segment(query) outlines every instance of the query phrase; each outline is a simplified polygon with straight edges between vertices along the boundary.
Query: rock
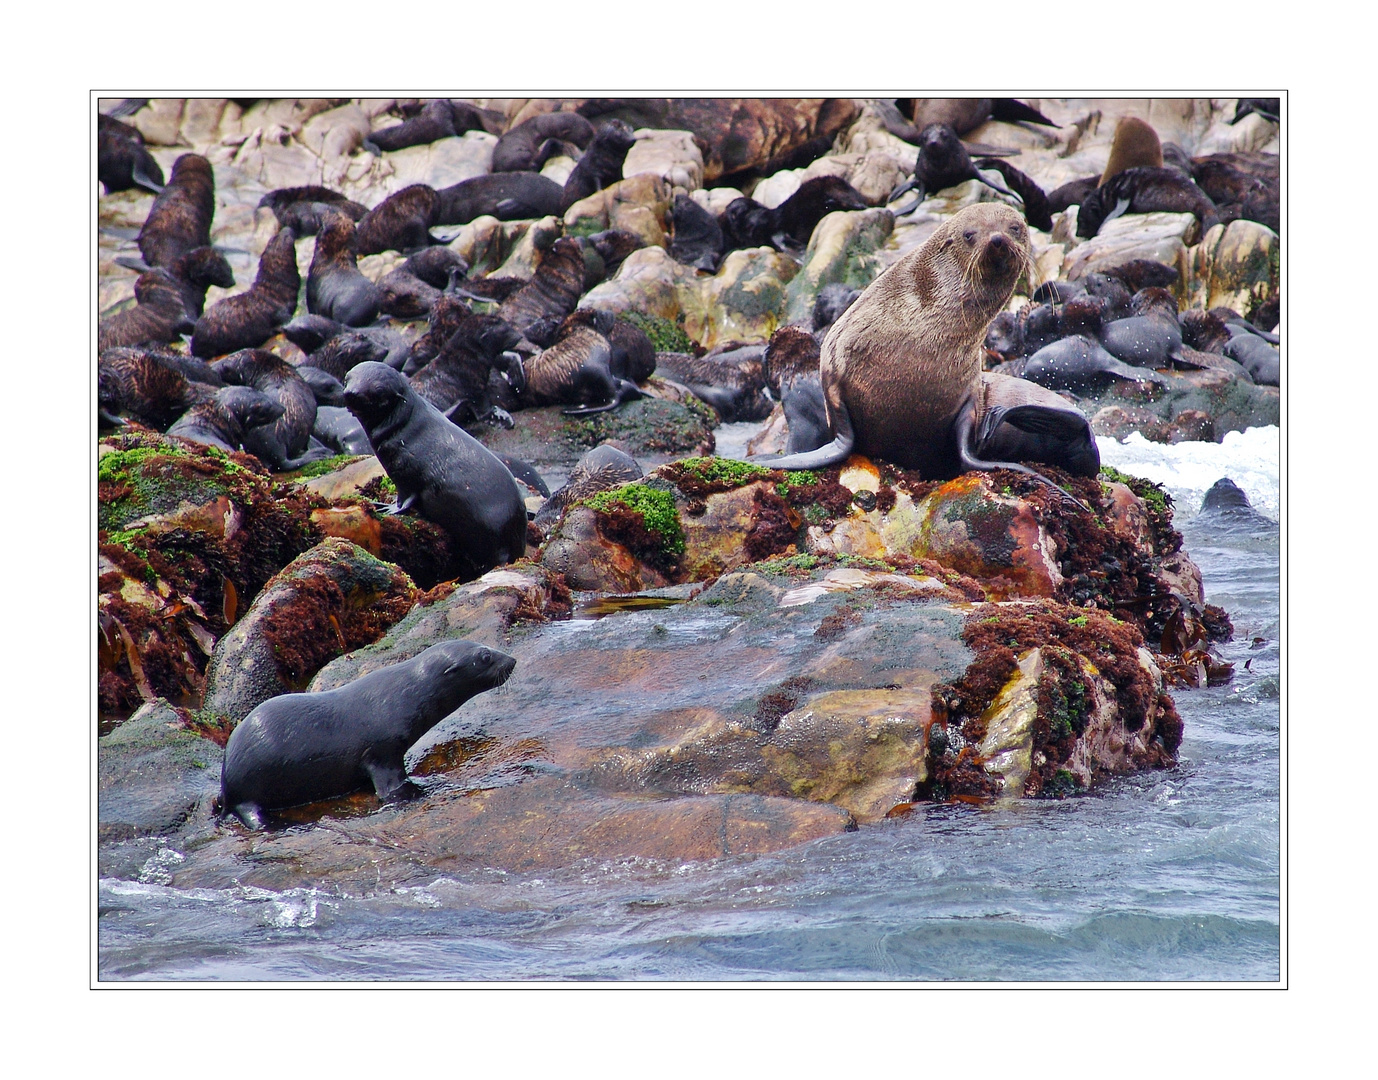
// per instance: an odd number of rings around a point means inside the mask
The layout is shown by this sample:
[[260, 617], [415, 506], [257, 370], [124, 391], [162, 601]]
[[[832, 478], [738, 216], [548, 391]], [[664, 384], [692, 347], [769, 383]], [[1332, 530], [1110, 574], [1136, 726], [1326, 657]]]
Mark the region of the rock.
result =
[[513, 246], [510, 254], [498, 268], [492, 271], [492, 276], [514, 278], [529, 282], [545, 253], [565, 233], [560, 219], [552, 215], [533, 221]]
[[784, 202], [798, 190], [804, 178], [804, 169], [793, 169], [780, 171], [762, 179], [753, 187], [751, 197], [755, 201], [768, 208], [774, 209]]
[[881, 208], [854, 212], [839, 211], [828, 214], [816, 226], [805, 253], [802, 266], [787, 288], [785, 322], [809, 324], [818, 291], [827, 284], [842, 283], [851, 288], [865, 289], [881, 271], [882, 263], [876, 252], [885, 244], [894, 228], [894, 215], [888, 210]]
[[334, 689], [382, 667], [408, 660], [436, 643], [457, 637], [494, 647], [505, 647], [506, 632], [518, 617], [539, 617], [559, 595], [543, 571], [529, 569], [521, 570], [505, 569], [492, 570], [478, 579], [458, 587], [442, 599], [428, 605], [415, 607], [375, 642], [353, 649], [325, 664], [309, 683], [309, 691]]
[[1265, 226], [1252, 221], [1238, 220], [1225, 225], [1214, 226], [1190, 252], [1184, 277], [1189, 306], [1199, 308], [1227, 307], [1246, 317], [1279, 289], [1280, 245], [1278, 235]]
[[98, 740], [98, 839], [101, 844], [142, 836], [163, 835], [177, 831], [201, 804], [206, 803], [217, 793], [223, 752], [218, 744], [188, 729], [186, 710], [178, 710], [161, 697], [144, 704], [125, 722]]
[[1133, 406], [1108, 405], [1098, 410], [1091, 418], [1091, 426], [1095, 435], [1113, 438], [1122, 443], [1129, 434], [1137, 431], [1150, 441], [1162, 443], [1167, 442], [1167, 423], [1150, 409]]
[[146, 106], [126, 118], [126, 122], [138, 130], [147, 144], [159, 146], [174, 146], [179, 144], [181, 122], [186, 103], [183, 99], [150, 99]]
[[846, 181], [873, 206], [883, 206], [888, 200], [889, 194], [912, 170], [915, 153], [912, 147], [901, 157], [886, 149], [873, 149], [860, 153], [830, 155], [817, 159], [802, 171], [801, 182], [823, 175], [837, 176]]
[[702, 154], [691, 132], [643, 128], [634, 132], [637, 142], [628, 152], [623, 167], [623, 178], [630, 178], [642, 174], [648, 174], [658, 177], [668, 185], [670, 202], [678, 194], [688, 194], [703, 187], [704, 165]]
[[443, 138], [432, 143], [410, 147], [386, 153], [385, 158], [394, 173], [371, 187], [373, 204], [380, 202], [381, 198], [412, 184], [424, 183], [438, 190], [490, 172], [497, 137], [483, 131], [468, 131], [459, 136]]
[[494, 271], [506, 261], [531, 225], [531, 221], [501, 222], [495, 217], [484, 215], [460, 227], [458, 234], [448, 242], [448, 247], [466, 261], [470, 266], [469, 277], [479, 277]]
[[699, 188], [691, 193], [691, 198], [715, 217], [720, 217], [729, 204], [739, 198], [745, 197], [743, 192], [738, 189], [730, 187]]
[[[1280, 395], [1277, 387], [1258, 386], [1225, 367], [1171, 373], [1164, 387], [1155, 387], [1151, 403], [1134, 402], [1128, 395], [1129, 382], [1118, 383], [1102, 394], [1085, 398], [1078, 406], [1092, 415], [1093, 423], [1100, 417], [1101, 428], [1095, 432], [1122, 439], [1141, 424], [1145, 438], [1158, 442], [1172, 441], [1175, 432], [1178, 440], [1201, 437], [1207, 429], [1206, 418], [1214, 441], [1221, 441], [1227, 432], [1278, 424], [1280, 419]], [[1155, 425], [1144, 413], [1150, 413], [1158, 420]], [[1184, 417], [1180, 425], [1173, 426], [1179, 416]]]
[[1066, 280], [1076, 280], [1091, 272], [1101, 272], [1137, 259], [1147, 259], [1174, 267], [1180, 273], [1177, 288], [1179, 301], [1184, 294], [1184, 285], [1188, 276], [1188, 246], [1199, 232], [1199, 225], [1192, 214], [1151, 213], [1147, 214], [1125, 214], [1104, 224], [1097, 236], [1085, 241], [1068, 253], [1062, 272]]
[[336, 183], [345, 176], [347, 165], [337, 160], [351, 155], [370, 132], [370, 119], [357, 105], [349, 104], [317, 114], [306, 122], [300, 131], [299, 142], [323, 161], [323, 176], [328, 177], [327, 184]]
[[812, 526], [808, 533], [809, 552], [877, 557], [897, 553], [934, 560], [947, 567], [980, 580], [992, 598], [1057, 596], [1063, 580], [1053, 542], [1026, 502], [1016, 497], [995, 493], [987, 474], [970, 473], [944, 484], [917, 502], [901, 491], [889, 513], [856, 511], [831, 526]]
[[561, 574], [571, 588], [608, 593], [630, 594], [667, 586], [672, 580], [645, 562], [625, 546], [604, 536], [596, 512], [587, 506], [576, 506], [570, 509], [542, 549], [540, 564], [551, 572]]
[[724, 341], [764, 342], [782, 324], [785, 307], [785, 287], [799, 269], [795, 261], [769, 247], [729, 252], [715, 276], [701, 276], [693, 269], [677, 263], [662, 248], [648, 247], [633, 252], [624, 260], [615, 278], [593, 288], [581, 300], [579, 306], [605, 308], [616, 312], [637, 311], [673, 320], [682, 314], [685, 332], [707, 350]]
[[1198, 409], [1182, 409], [1173, 419], [1168, 427], [1167, 442], [1173, 444], [1188, 441], [1216, 441], [1214, 421], [1208, 413]]
[[413, 606], [417, 590], [407, 575], [393, 565], [381, 561], [348, 540], [331, 537], [295, 559], [265, 585], [250, 607], [216, 646], [207, 670], [205, 710], [236, 724], [263, 701], [280, 694], [300, 691], [322, 666], [339, 655], [375, 641]]
[[726, 341], [765, 342], [784, 321], [786, 286], [799, 270], [793, 260], [770, 247], [732, 251], [724, 259], [716, 275], [695, 282], [699, 287], [698, 296], [684, 296], [685, 331], [706, 350]]
[[659, 176], [648, 173], [642, 173], [621, 181], [573, 204], [564, 215], [565, 234], [570, 236], [585, 237], [609, 229], [623, 230], [639, 236], [648, 246], [666, 247], [665, 227], [673, 195], [669, 184]]
[[360, 493], [361, 489], [370, 483], [387, 476], [376, 456], [370, 456], [353, 459], [328, 472], [300, 481], [304, 489], [325, 499], [332, 500]]
[[979, 745], [977, 755], [987, 771], [999, 777], [1002, 784], [1002, 794], [1007, 799], [1021, 799], [1031, 770], [1035, 729], [1039, 714], [1037, 699], [1038, 685], [1044, 673], [1041, 650], [1036, 648], [1028, 651], [1019, 659], [1017, 672], [1003, 688], [981, 717], [987, 728], [985, 736]]

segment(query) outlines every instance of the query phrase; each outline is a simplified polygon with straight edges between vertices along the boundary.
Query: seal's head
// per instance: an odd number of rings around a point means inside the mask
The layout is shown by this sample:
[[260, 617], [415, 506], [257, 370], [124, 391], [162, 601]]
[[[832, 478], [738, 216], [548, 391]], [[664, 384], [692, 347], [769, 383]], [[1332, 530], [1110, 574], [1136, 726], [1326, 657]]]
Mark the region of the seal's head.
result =
[[601, 125], [597, 130], [596, 141], [600, 144], [619, 151], [629, 150], [637, 140], [630, 125], [620, 119], [612, 119]]
[[259, 426], [273, 423], [286, 413], [282, 404], [262, 392], [246, 386], [226, 386], [216, 391], [216, 401], [224, 410], [235, 418], [244, 430]]
[[1002, 203], [980, 203], [964, 208], [941, 225], [925, 243], [914, 265], [915, 283], [922, 303], [961, 315], [962, 330], [971, 330], [983, 337], [990, 320], [1006, 305], [1020, 276], [1032, 265], [1027, 224], [1018, 212]]
[[468, 641], [454, 640], [436, 644], [419, 655], [418, 678], [428, 681], [434, 678], [439, 685], [469, 690], [469, 696], [504, 684], [515, 669], [516, 659], [502, 651]]
[[344, 398], [346, 407], [354, 414], [367, 431], [371, 431], [391, 417], [412, 392], [406, 378], [388, 365], [380, 362], [368, 361], [357, 365], [349, 371], [345, 385]]

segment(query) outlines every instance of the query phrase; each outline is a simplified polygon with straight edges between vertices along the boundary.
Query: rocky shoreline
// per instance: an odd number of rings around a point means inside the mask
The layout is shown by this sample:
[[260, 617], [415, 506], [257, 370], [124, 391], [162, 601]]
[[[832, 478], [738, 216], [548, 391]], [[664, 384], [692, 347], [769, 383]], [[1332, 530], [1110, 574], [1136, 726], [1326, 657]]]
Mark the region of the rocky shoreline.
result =
[[[1207, 602], [1161, 488], [1105, 470], [1090, 480], [1044, 469], [1085, 505], [1074, 509], [1025, 476], [1004, 470], [937, 482], [862, 457], [816, 473], [786, 473], [711, 456], [723, 406], [665, 371], [684, 358], [766, 344], [781, 327], [809, 320], [825, 287], [861, 288], [964, 205], [1005, 197], [977, 180], [929, 194], [914, 211], [897, 216], [887, 199], [915, 159], [883, 105], [848, 100], [750, 104], [739, 112], [677, 106], [696, 129], [638, 127], [618, 180], [553, 217], [464, 222], [446, 242], [472, 282], [535, 282], [557, 242], [628, 233], [639, 242], [611, 274], [586, 267], [578, 308], [621, 315], [652, 343], [658, 367], [617, 410], [573, 417], [556, 405], [515, 410], [512, 428], [475, 420], [468, 429], [491, 449], [530, 463], [555, 490], [588, 450], [612, 440], [645, 475], [575, 497], [553, 522], [529, 524], [526, 557], [467, 581], [456, 570], [455, 539], [419, 515], [387, 513], [390, 482], [374, 456], [343, 453], [277, 474], [252, 454], [184, 441], [131, 412], [99, 444], [99, 830], [101, 874], [190, 887], [311, 885], [358, 892], [471, 868], [545, 869], [597, 854], [691, 859], [773, 850], [906, 814], [919, 801], [994, 802], [1075, 795], [1114, 773], [1172, 766], [1183, 731], [1171, 694], [1231, 677], [1210, 647], [1231, 634], [1228, 616]], [[182, 153], [202, 153], [215, 169], [213, 238], [240, 284], [206, 291], [206, 304], [245, 291], [280, 222], [259, 200], [278, 188], [325, 185], [368, 207], [418, 182], [437, 189], [489, 174], [500, 133], [561, 106], [557, 101], [472, 101], [492, 127], [374, 154], [364, 141], [419, 114], [420, 102], [150, 102], [126, 115], [166, 174]], [[511, 681], [462, 707], [413, 748], [406, 759], [425, 796], [382, 806], [371, 792], [281, 812], [270, 831], [254, 834], [213, 814], [223, 747], [233, 726], [269, 696], [331, 688], [454, 636], [499, 648], [518, 658]], [[1010, 308], [1030, 311], [1035, 291], [1147, 259], [1177, 271], [1170, 292], [1182, 312], [1225, 308], [1261, 320], [1277, 301], [1278, 234], [1242, 217], [1204, 230], [1192, 213], [1123, 213], [1092, 239], [1077, 238], [1075, 206], [1033, 237], [1034, 270]], [[1232, 124], [1235, 101], [1033, 102], [1056, 126], [987, 120], [963, 138], [1020, 153], [1009, 159], [1048, 189], [1104, 168], [1117, 118], [1133, 113], [1190, 155], [1277, 153], [1277, 124], [1251, 114]], [[1069, 394], [1099, 433], [1179, 442], [1277, 422], [1279, 394], [1222, 353]], [[731, 250], [713, 273], [675, 260], [677, 195], [718, 213], [740, 196], [777, 208], [815, 177], [841, 177], [871, 206], [825, 213], [801, 251], [784, 244]], [[100, 306], [105, 317], [130, 307], [138, 275], [122, 265], [154, 198], [135, 189], [100, 198]], [[762, 388], [759, 446], [783, 447], [783, 411]], [[358, 270], [377, 284], [406, 261], [399, 251], [358, 257]], [[308, 352], [279, 332], [262, 346], [299, 368]], [[410, 345], [427, 327], [424, 316], [385, 324]], [[562, 184], [575, 161], [553, 153], [541, 172]], [[295, 241], [301, 281], [307, 280], [317, 238]], [[528, 488], [532, 518], [544, 499]]]

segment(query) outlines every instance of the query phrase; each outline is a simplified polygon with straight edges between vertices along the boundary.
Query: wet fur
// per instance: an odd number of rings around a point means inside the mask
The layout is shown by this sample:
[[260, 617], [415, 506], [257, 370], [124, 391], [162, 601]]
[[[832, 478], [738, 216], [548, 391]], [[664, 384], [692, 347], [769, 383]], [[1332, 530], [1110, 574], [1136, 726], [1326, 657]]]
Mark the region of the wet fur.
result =
[[260, 259], [254, 284], [244, 293], [222, 299], [211, 306], [196, 323], [191, 345], [192, 353], [199, 357], [211, 357], [261, 345], [281, 326], [291, 320], [296, 308], [300, 286], [300, 278], [296, 260], [295, 238], [290, 229], [282, 229], [269, 243]]

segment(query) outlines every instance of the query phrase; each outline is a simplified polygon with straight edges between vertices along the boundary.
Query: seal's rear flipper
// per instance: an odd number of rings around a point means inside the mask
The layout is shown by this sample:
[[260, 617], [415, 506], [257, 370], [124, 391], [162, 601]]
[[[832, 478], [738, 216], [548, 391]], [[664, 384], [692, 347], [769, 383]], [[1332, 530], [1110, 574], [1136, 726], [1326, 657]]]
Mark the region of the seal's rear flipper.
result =
[[991, 119], [1009, 123], [1024, 122], [1057, 128], [1060, 126], [1030, 106], [1014, 99], [1003, 99], [997, 98], [992, 100]]
[[141, 273], [149, 272], [152, 268], [141, 257], [127, 256], [118, 256], [113, 260], [116, 265]]
[[[1044, 475], [1020, 463], [986, 460], [976, 457], [973, 442], [976, 436], [976, 426], [974, 422], [975, 408], [974, 404], [969, 398], [963, 405], [954, 423], [957, 447], [963, 467], [968, 470], [987, 471], [998, 469], [1010, 469], [1030, 476], [1048, 487], [1065, 501], [1075, 505], [1089, 514], [1091, 509]], [[1046, 415], [1059, 411], [1038, 406], [1021, 406], [1004, 410], [1004, 420], [1009, 420], [1012, 414], [1021, 414], [1019, 418], [1026, 423], [1039, 423], [1032, 413], [1025, 410], [1036, 410]], [[1031, 430], [1022, 424], [1013, 424], [1023, 430]], [[995, 430], [993, 426], [987, 430], [987, 435]]]
[[598, 406], [588, 406], [575, 409], [562, 410], [562, 415], [573, 416], [579, 416], [610, 411], [614, 410], [625, 401], [632, 400], [646, 396], [635, 383], [619, 378], [617, 382], [617, 392], [612, 401], [604, 405]]
[[844, 404], [836, 403], [830, 407], [830, 421], [835, 434], [832, 442], [816, 450], [784, 456], [752, 456], [747, 458], [748, 462], [785, 470], [809, 470], [829, 467], [844, 462], [851, 454], [855, 445], [855, 436], [848, 412]]
[[1035, 404], [1029, 404], [1006, 408], [998, 407], [989, 409], [983, 417], [977, 437], [977, 446], [984, 446], [1001, 423], [1008, 423], [1021, 430], [1033, 434], [1044, 435], [1069, 441], [1082, 436], [1087, 425], [1084, 417], [1066, 410], [1054, 409]]
[[165, 190], [165, 185], [150, 176], [142, 162], [137, 162], [132, 170], [131, 177], [137, 186], [156, 195], [160, 194]]

